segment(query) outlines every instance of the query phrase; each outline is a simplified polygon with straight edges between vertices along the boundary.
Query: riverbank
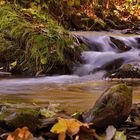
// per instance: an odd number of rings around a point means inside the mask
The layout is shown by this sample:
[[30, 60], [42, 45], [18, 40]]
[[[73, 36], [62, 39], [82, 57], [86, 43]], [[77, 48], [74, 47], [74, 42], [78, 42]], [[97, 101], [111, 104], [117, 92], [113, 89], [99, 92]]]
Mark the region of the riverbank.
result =
[[37, 11], [33, 9], [23, 9], [22, 7], [9, 4], [1, 5], [0, 14], [0, 19], [1, 17], [0, 24], [0, 66], [3, 71], [10, 72], [17, 75], [35, 76], [42, 74], [66, 74], [64, 73], [71, 74], [71, 68], [74, 63], [78, 63], [82, 61], [80, 57], [80, 53], [85, 49], [84, 45], [80, 44], [61, 26], [49, 15], [45, 15], [40, 12], [42, 11]]

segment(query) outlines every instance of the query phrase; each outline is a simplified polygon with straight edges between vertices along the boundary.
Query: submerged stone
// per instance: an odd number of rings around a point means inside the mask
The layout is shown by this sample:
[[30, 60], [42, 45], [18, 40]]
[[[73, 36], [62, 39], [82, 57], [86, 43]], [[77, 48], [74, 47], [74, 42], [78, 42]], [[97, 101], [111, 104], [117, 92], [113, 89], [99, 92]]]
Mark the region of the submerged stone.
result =
[[83, 114], [84, 121], [89, 123], [92, 122], [94, 128], [100, 131], [100, 130], [104, 130], [109, 125], [113, 125], [116, 127], [120, 125], [126, 120], [129, 115], [131, 110], [132, 100], [132, 88], [129, 87], [125, 84], [120, 84], [112, 87], [103, 93], [100, 97], [96, 102], [92, 109], [90, 109], [88, 113]]

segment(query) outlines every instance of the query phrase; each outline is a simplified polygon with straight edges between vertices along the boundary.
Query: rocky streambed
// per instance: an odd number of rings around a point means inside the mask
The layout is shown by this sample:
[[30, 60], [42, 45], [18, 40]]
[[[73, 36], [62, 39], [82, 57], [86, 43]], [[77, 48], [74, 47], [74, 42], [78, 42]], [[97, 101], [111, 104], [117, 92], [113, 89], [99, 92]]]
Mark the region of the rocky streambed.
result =
[[108, 32], [94, 32], [90, 31], [92, 32], [73, 32], [74, 36], [78, 38], [79, 40], [80, 41], [85, 43], [89, 48], [89, 50], [82, 53], [82, 58], [84, 61], [84, 63], [77, 66], [75, 66], [74, 73], [80, 75], [82, 75], [95, 74], [99, 72], [104, 71], [104, 73], [103, 77], [118, 78], [140, 78], [140, 35], [128, 34], [122, 34], [119, 32], [114, 33]]
[[[79, 118], [82, 112], [87, 112], [91, 108], [92, 108], [95, 103], [104, 91], [111, 87], [112, 85], [116, 85], [123, 81], [99, 81], [93, 82], [91, 76], [90, 78], [86, 76], [85, 77], [69, 76], [55, 76], [53, 77], [48, 77], [17, 79], [5, 79], [1, 80], [0, 84], [1, 108], [0, 106], [1, 126], [1, 139], [5, 139], [9, 133], [13, 131], [17, 128], [20, 128], [25, 126], [28, 127], [30, 132], [36, 137], [42, 136], [42, 138], [49, 139], [47, 138], [53, 139], [57, 139], [57, 135], [50, 133], [50, 130], [57, 121], [58, 116], [59, 117], [67, 119], [71, 119], [73, 113], [76, 113], [75, 117], [81, 119]], [[134, 123], [127, 123], [120, 125], [119, 130], [127, 130], [127, 137], [129, 138], [135, 137], [139, 138], [139, 125], [135, 122], [139, 117], [139, 109], [138, 105], [133, 107], [132, 118], [133, 116]], [[137, 80], [132, 81], [127, 79], [127, 80], [123, 82], [127, 82], [129, 87], [133, 86], [133, 103], [139, 103], [140, 98], [139, 91], [140, 86], [140, 82]]]
[[[93, 107], [95, 103], [104, 91], [109, 88], [113, 85], [120, 83], [127, 83], [129, 87], [132, 86], [133, 88], [133, 103], [138, 104], [132, 106], [131, 112], [129, 111], [126, 116], [131, 115], [131, 120], [125, 123], [120, 121], [119, 125], [118, 130], [125, 130], [124, 136], [127, 136], [127, 139], [140, 139], [139, 128], [139, 107], [138, 103], [140, 102], [140, 95], [139, 93], [140, 89], [139, 74], [140, 76], [139, 64], [140, 60], [139, 41], [139, 36], [135, 35], [124, 35], [108, 33], [91, 32], [89, 33], [77, 32], [73, 35], [78, 39], [77, 41], [84, 43], [88, 46], [88, 50], [83, 52], [81, 58], [84, 63], [76, 63], [72, 69], [74, 75], [49, 76], [45, 77], [27, 78], [15, 78], [9, 73], [1, 73], [5, 76], [10, 78], [5, 78], [0, 80], [0, 84], [1, 108], [0, 106], [1, 139], [6, 139], [10, 132], [15, 130], [16, 128], [20, 128], [26, 126], [33, 134], [38, 139], [39, 135], [43, 139], [57, 139], [57, 135], [50, 133], [51, 127], [57, 122], [57, 118], [60, 117], [67, 119], [72, 119], [71, 115], [76, 112], [77, 119], [81, 120], [81, 114], [88, 111], [89, 109]], [[107, 104], [106, 96], [105, 98], [103, 106]], [[116, 116], [120, 113], [118, 112], [110, 117]], [[115, 123], [107, 123], [106, 127]], [[117, 106], [120, 105], [122, 109], [125, 105], [117, 104]], [[123, 120], [120, 116], [116, 119], [119, 123], [118, 119]], [[87, 117], [91, 122], [90, 115]], [[100, 115], [103, 116], [109, 116], [107, 115]], [[118, 80], [114, 80], [115, 77]], [[112, 111], [116, 109], [111, 109]], [[90, 137], [93, 139], [93, 136]], [[103, 119], [105, 122], [107, 121]], [[98, 139], [97, 137], [94, 139]]]

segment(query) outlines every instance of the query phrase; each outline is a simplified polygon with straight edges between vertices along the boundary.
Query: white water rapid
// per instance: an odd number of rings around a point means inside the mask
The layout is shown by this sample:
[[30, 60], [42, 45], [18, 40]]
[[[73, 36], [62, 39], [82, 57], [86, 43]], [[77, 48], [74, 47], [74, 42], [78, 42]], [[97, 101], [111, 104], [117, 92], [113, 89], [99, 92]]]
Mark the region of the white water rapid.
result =
[[82, 59], [84, 60], [84, 64], [80, 64], [79, 66], [75, 66], [74, 70], [74, 74], [82, 76], [85, 75], [94, 74], [100, 71], [104, 71], [104, 72], [109, 69], [113, 69], [113, 67], [118, 68], [122, 66], [122, 64], [130, 64], [135, 63], [140, 64], [140, 35], [128, 35], [116, 34], [105, 32], [73, 32], [74, 36], [76, 37], [89, 46], [89, 51], [86, 51], [82, 53]]

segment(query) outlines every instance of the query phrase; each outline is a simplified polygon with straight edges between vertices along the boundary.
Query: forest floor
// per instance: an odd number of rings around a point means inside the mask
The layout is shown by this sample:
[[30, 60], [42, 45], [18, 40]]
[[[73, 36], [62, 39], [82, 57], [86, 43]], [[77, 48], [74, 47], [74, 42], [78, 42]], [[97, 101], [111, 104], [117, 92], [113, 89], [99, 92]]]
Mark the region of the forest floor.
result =
[[[78, 44], [69, 33], [68, 30], [104, 31], [102, 30], [110, 31], [111, 29], [124, 30], [124, 33], [140, 34], [139, 14], [139, 10], [135, 10], [131, 15], [129, 11], [121, 6], [115, 7], [114, 11], [110, 13], [110, 8], [99, 13], [100, 7], [94, 8], [88, 5], [84, 6], [70, 6], [66, 7], [58, 3], [58, 5], [54, 5], [50, 4], [48, 7], [48, 12], [45, 16], [43, 11], [38, 11], [40, 7], [35, 4], [34, 9], [30, 8], [22, 8], [17, 5], [10, 5], [8, 4], [0, 5], [0, 66], [4, 72], [9, 72], [21, 75], [37, 76], [42, 74], [49, 75], [56, 74], [56, 69], [58, 74], [70, 74], [73, 63], [83, 63], [80, 57], [82, 51], [88, 49], [84, 44]], [[111, 140], [114, 136], [115, 140], [119, 137], [123, 140], [130, 139], [140, 139], [139, 128], [140, 109], [138, 105], [134, 105], [131, 111], [131, 120], [129, 120], [116, 130], [116, 128], [110, 125], [102, 137], [94, 131], [96, 130], [91, 128], [92, 124], [83, 123], [79, 121], [82, 114], [76, 114], [72, 117], [61, 110], [60, 112], [53, 106], [49, 105], [45, 108], [34, 108], [33, 106], [29, 109], [22, 106], [21, 108], [10, 104], [0, 104], [0, 139], [5, 140], [5, 139], [10, 140], [17, 139], [32, 140], [57, 139], [61, 140], [68, 139], [82, 140], [99, 139], [103, 139], [107, 138]], [[13, 131], [13, 133], [8, 133]], [[122, 130], [124, 131], [117, 131]]]

